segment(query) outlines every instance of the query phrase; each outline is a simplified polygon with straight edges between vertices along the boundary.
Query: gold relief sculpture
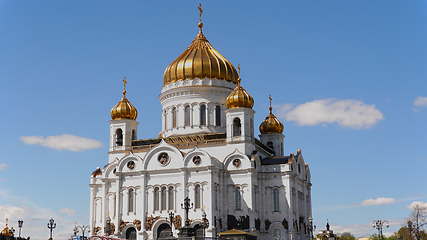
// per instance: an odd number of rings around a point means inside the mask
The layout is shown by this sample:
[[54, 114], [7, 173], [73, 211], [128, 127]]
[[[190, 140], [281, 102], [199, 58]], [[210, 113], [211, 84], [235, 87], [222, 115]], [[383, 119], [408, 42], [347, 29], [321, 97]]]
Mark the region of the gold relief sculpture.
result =
[[141, 221], [136, 219], [133, 221], [133, 223], [139, 232], [141, 229]]
[[151, 230], [152, 227], [155, 221], [156, 221], [160, 218], [159, 216], [153, 217], [152, 215], [148, 217], [147, 216], [144, 226], [146, 231], [147, 230]]
[[182, 219], [180, 215], [176, 215], [178, 216], [175, 216], [173, 220], [174, 228], [176, 229], [180, 229], [182, 226]]
[[93, 232], [96, 236], [100, 230], [101, 232], [101, 227], [98, 226], [94, 228]]
[[124, 222], [123, 219], [120, 223], [119, 227], [119, 231], [122, 232], [123, 230], [129, 222]]

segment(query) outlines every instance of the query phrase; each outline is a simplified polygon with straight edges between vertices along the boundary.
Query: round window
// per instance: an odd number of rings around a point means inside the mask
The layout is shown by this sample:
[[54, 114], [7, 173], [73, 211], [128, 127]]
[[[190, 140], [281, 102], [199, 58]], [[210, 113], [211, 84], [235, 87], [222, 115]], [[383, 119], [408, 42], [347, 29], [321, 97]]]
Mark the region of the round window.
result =
[[134, 169], [135, 167], [135, 162], [134, 161], [130, 161], [127, 163], [127, 167], [130, 169]]
[[199, 156], [194, 156], [192, 160], [195, 165], [199, 165], [201, 162], [201, 157]]
[[241, 160], [239, 159], [234, 159], [232, 163], [236, 168], [239, 168], [241, 164]]
[[164, 166], [168, 164], [169, 160], [169, 157], [167, 153], [163, 152], [164, 153], [160, 153], [158, 156], [158, 160], [160, 164]]

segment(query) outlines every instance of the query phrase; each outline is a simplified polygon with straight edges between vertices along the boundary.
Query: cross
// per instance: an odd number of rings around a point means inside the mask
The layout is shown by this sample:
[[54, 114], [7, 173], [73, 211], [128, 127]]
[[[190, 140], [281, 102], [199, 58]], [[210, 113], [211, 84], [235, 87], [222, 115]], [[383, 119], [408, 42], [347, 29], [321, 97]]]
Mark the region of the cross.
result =
[[126, 75], [123, 80], [123, 95], [126, 95], [126, 91], [127, 93], [126, 89], [127, 81]]
[[8, 220], [10, 219], [6, 218], [5, 217], [6, 224], [6, 228], [8, 225]]
[[203, 22], [202, 21], [202, 17], [203, 11], [202, 5], [200, 2], [198, 6], [197, 6], [199, 13], [199, 23]]
[[269, 98], [269, 108], [271, 114], [272, 111], [272, 97], [270, 94], [268, 98]]
[[240, 85], [241, 78], [240, 77], [241, 67], [240, 69], [240, 65], [239, 63], [237, 69], [238, 67], [238, 85]]

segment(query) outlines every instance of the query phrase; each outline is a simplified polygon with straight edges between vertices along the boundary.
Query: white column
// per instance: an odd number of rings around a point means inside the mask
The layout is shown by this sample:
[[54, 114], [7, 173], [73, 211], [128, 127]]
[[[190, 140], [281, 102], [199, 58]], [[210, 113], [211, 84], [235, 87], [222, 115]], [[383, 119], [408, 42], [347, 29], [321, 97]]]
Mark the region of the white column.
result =
[[197, 105], [193, 105], [193, 115], [192, 113], [193, 118], [192, 120], [193, 126], [198, 127], [200, 126], [200, 106], [198, 103]]

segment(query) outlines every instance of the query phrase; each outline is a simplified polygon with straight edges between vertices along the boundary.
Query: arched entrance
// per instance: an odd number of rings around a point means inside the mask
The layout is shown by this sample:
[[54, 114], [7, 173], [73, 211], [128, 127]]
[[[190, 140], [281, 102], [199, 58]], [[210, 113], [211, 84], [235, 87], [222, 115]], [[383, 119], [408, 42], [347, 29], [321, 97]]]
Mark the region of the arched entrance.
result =
[[126, 232], [126, 239], [129, 240], [136, 240], [137, 238], [136, 229], [132, 227], [131, 227], [127, 229]]
[[162, 223], [157, 229], [157, 238], [158, 240], [165, 239], [170, 239], [170, 238], [172, 235], [171, 226], [167, 223]]

